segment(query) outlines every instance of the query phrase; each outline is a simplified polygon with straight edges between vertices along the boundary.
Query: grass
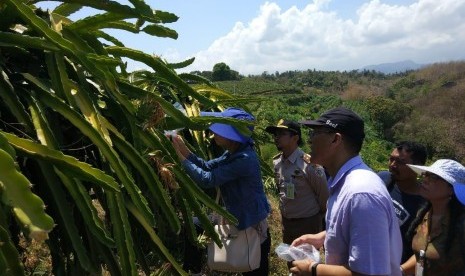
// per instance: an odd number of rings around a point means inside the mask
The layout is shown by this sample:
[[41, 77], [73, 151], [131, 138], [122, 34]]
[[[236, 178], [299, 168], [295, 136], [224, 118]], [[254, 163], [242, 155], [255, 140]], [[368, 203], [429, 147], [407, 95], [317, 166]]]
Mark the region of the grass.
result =
[[[289, 273], [286, 262], [278, 257], [274, 250], [282, 242], [282, 238], [281, 215], [279, 209], [279, 199], [276, 195], [272, 195], [268, 194], [268, 198], [272, 209], [272, 213], [268, 219], [269, 227], [272, 239], [272, 248], [271, 246], [269, 265], [270, 263], [269, 275], [288, 275]], [[320, 250], [320, 262], [324, 262], [325, 258], [324, 254], [324, 250], [322, 247]]]
[[286, 261], [279, 258], [275, 252], [275, 248], [282, 242], [282, 238], [281, 215], [279, 209], [279, 199], [276, 195], [272, 195], [268, 194], [268, 198], [272, 209], [271, 214], [268, 220], [269, 227], [272, 240], [272, 247], [271, 245], [269, 264], [270, 266], [269, 271], [270, 271], [269, 275], [288, 275], [289, 273], [287, 266]]

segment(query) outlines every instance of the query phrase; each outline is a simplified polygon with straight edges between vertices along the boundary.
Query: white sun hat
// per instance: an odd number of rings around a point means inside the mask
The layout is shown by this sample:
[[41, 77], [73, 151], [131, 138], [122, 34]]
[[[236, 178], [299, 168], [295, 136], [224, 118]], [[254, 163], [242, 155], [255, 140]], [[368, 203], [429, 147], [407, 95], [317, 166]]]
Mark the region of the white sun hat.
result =
[[430, 166], [424, 166], [407, 164], [410, 168], [418, 174], [425, 172], [429, 172], [434, 174], [440, 177], [446, 181], [454, 187], [454, 191], [456, 196], [463, 205], [465, 205], [465, 167], [458, 162], [450, 159], [439, 159]]

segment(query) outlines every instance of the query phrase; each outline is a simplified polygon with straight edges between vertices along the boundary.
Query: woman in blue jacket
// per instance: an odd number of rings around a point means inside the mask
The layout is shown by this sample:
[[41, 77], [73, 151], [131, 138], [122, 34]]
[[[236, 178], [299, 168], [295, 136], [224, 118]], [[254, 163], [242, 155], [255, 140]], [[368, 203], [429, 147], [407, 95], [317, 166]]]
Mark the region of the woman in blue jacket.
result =
[[[220, 157], [207, 161], [197, 156], [188, 149], [180, 136], [173, 137], [173, 145], [186, 171], [195, 182], [202, 188], [208, 188], [219, 187], [223, 201], [227, 210], [237, 218], [239, 222], [237, 228], [242, 230], [252, 226], [258, 228], [262, 234], [261, 255], [260, 267], [254, 271], [243, 273], [243, 275], [268, 275], [268, 257], [271, 241], [268, 230], [266, 219], [270, 211], [270, 207], [265, 194], [261, 176], [259, 159], [253, 147], [253, 139], [241, 133], [232, 125], [220, 123], [214, 123], [208, 128], [214, 135], [214, 140], [217, 145], [226, 150]], [[221, 112], [201, 112], [202, 116], [226, 117], [250, 121], [256, 120], [252, 115], [239, 108], [229, 108]], [[201, 267], [200, 258], [201, 254], [186, 254], [189, 260], [185, 260], [184, 269], [196, 273], [200, 272]]]

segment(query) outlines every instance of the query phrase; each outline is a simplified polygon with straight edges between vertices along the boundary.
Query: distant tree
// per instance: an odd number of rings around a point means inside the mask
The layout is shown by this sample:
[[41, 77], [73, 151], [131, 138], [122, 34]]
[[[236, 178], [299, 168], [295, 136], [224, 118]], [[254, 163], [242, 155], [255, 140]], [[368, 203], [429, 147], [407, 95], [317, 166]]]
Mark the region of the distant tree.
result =
[[229, 80], [239, 80], [243, 77], [239, 74], [240, 73], [234, 70], [229, 71], [232, 73], [230, 73], [231, 75], [231, 79]]
[[212, 73], [212, 81], [222, 81], [231, 80], [231, 70], [229, 66], [223, 62], [222, 62], [214, 65]]
[[[393, 127], [396, 123], [407, 117], [411, 112], [411, 106], [405, 103], [396, 101], [382, 96], [373, 96], [366, 99], [367, 110], [373, 122], [377, 122], [380, 126], [382, 131], [386, 131]], [[385, 135], [389, 136], [386, 132]]]

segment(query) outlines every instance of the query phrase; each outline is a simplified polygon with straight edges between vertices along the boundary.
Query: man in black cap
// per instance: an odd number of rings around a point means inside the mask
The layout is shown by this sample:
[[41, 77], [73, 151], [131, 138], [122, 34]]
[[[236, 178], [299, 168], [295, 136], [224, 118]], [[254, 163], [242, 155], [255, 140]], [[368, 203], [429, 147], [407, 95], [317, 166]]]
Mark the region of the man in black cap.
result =
[[319, 249], [324, 243], [325, 253], [325, 264], [320, 264], [310, 259], [294, 261], [290, 270], [293, 274], [304, 274], [308, 272], [313, 276], [320, 275], [390, 275], [401, 276], [400, 265], [402, 250], [402, 242], [398, 222], [390, 196], [382, 180], [364, 163], [359, 155], [364, 138], [364, 122], [357, 114], [347, 108], [339, 107], [325, 112], [316, 120], [309, 120], [301, 123], [313, 129], [310, 134], [312, 161], [322, 165], [327, 171], [330, 177], [328, 183], [330, 195], [327, 203], [326, 230], [317, 234], [310, 234], [304, 235], [294, 241], [293, 246], [308, 243]]
[[287, 120], [280, 120], [276, 126], [268, 126], [265, 130], [273, 135], [275, 144], [280, 153], [273, 158], [273, 162], [275, 175], [275, 182], [278, 187], [280, 199], [280, 209], [282, 217], [283, 237], [283, 242], [290, 245], [294, 240], [304, 234], [313, 233], [318, 233], [323, 230], [322, 223], [322, 217], [326, 211], [326, 202], [328, 198], [328, 189], [324, 170], [321, 166], [311, 163], [311, 157], [300, 148], [302, 144], [301, 131], [300, 125], [296, 122]]

